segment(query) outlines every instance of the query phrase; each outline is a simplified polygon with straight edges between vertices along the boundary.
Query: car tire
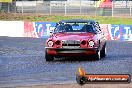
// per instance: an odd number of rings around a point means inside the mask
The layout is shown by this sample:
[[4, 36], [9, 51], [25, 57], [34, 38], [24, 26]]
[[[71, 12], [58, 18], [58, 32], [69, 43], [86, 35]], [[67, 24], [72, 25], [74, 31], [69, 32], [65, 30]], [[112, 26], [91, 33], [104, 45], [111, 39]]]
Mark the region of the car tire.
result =
[[101, 54], [100, 50], [97, 50], [95, 55], [95, 59], [98, 60], [102, 59], [101, 58]]
[[102, 50], [101, 51], [101, 57], [103, 57], [103, 59], [106, 55], [106, 45], [104, 45]]
[[46, 61], [53, 61], [54, 59], [54, 57], [50, 55], [47, 54], [47, 51], [45, 51], [45, 57]]

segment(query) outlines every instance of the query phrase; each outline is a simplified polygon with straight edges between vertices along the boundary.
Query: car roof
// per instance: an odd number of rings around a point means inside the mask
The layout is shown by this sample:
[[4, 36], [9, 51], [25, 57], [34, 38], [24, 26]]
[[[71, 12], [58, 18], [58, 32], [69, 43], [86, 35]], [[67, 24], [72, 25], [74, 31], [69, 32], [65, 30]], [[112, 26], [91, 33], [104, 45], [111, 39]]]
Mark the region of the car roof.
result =
[[72, 19], [68, 20], [61, 20], [58, 22], [67, 23], [75, 23], [73, 22], [82, 23], [95, 23], [96, 21], [95, 20], [91, 20], [79, 19]]

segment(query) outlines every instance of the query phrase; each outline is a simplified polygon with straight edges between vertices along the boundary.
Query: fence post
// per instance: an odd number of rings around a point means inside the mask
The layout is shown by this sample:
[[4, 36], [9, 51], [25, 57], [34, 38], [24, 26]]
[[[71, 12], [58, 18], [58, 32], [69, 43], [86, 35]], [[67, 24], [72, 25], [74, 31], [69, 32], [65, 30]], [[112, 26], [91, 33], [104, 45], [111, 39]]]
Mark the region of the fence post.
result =
[[82, 7], [81, 4], [81, 0], [80, 1], [80, 15], [82, 11], [81, 12]]
[[[37, 6], [35, 6], [35, 10], [35, 14], [37, 14]], [[37, 4], [37, 0], [35, 0], [35, 5]], [[33, 5], [32, 4], [32, 6], [33, 6]]]
[[80, 15], [82, 11], [81, 10], [82, 6], [81, 8], [81, 0], [80, 1]]
[[8, 14], [10, 11], [10, 4], [9, 6], [10, 3], [8, 1]]
[[130, 17], [132, 13], [131, 10], [131, 4], [130, 6]]
[[15, 3], [15, 15], [17, 12], [16, 0], [14, 1]]
[[49, 0], [50, 4], [49, 2], [50, 8], [50, 16], [51, 14], [51, 2]]
[[37, 14], [37, 0], [35, 0], [35, 14]]
[[114, 10], [114, 2], [112, 0], [112, 18], [113, 16], [114, 11], [113, 13]]
[[65, 0], [65, 2], [65, 16], [66, 14], [66, 6], [67, 4]]
[[95, 11], [95, 16], [97, 16], [97, 1], [94, 1], [94, 5]]
[[22, 1], [22, 14], [23, 12], [23, 0]]

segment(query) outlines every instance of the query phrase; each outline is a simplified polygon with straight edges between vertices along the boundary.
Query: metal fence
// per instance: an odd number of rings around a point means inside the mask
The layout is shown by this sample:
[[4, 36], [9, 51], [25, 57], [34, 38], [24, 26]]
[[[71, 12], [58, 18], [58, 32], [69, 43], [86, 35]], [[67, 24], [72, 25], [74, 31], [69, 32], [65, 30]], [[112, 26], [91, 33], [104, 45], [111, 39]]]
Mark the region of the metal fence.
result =
[[5, 8], [3, 2], [1, 5], [0, 3], [0, 7], [1, 11], [4, 11], [12, 13], [33, 13], [37, 14], [39, 13], [47, 15], [85, 15], [102, 16], [127, 16], [127, 17], [132, 15], [132, 1], [113, 1], [112, 4], [112, 8], [106, 8], [108, 7], [102, 8], [96, 6], [97, 2], [95, 1], [80, 1], [82, 0], [78, 1], [44, 1], [40, 0], [42, 1], [18, 1], [11, 3], [5, 3]]

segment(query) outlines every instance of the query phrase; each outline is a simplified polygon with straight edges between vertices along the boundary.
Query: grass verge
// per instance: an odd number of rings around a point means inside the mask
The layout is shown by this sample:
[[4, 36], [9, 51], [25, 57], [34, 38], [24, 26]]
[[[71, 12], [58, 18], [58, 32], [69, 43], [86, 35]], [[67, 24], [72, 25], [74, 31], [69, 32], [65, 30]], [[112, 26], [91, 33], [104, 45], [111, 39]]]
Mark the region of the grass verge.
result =
[[66, 19], [75, 19], [73, 18], [82, 19], [80, 18], [85, 19], [96, 20], [101, 24], [132, 24], [132, 17], [128, 18], [129, 17], [114, 17], [98, 16], [88, 16], [84, 15], [86, 16], [79, 15], [75, 16], [77, 15], [68, 16], [60, 15], [61, 16], [55, 15], [57, 16], [53, 15], [40, 15], [36, 14], [38, 15], [34, 14], [18, 14], [4, 13], [0, 13], [0, 20], [13, 21], [29, 21], [33, 22], [31, 21], [36, 22], [58, 22], [59, 20]]

